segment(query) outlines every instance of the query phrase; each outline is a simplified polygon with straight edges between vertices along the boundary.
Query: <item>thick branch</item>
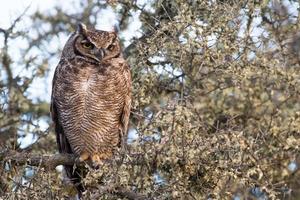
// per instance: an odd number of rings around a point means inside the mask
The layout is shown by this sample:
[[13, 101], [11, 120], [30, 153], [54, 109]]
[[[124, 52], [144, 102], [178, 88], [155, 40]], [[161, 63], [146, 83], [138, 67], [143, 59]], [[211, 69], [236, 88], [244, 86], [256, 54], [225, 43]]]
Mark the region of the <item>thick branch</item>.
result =
[[[64, 154], [42, 155], [36, 154], [34, 153], [20, 152], [9, 150], [11, 151], [0, 151], [0, 163], [4, 163], [7, 162], [11, 163], [15, 165], [28, 165], [33, 166], [42, 167], [48, 170], [56, 169], [55, 168], [56, 166], [61, 165], [72, 165], [76, 164], [77, 166], [84, 165], [84, 163], [80, 162], [79, 161], [77, 156], [73, 154]], [[153, 164], [154, 160], [150, 160], [149, 162], [145, 161], [142, 154], [132, 154], [129, 156], [135, 159], [129, 161], [125, 161], [121, 159], [116, 159], [115, 161], [122, 163], [130, 164], [134, 165], [138, 165]]]
[[64, 154], [44, 155], [40, 155], [29, 153], [22, 152], [22, 153], [14, 151], [6, 151], [4, 152], [0, 152], [0, 162], [8, 162], [12, 163], [16, 165], [26, 165], [43, 167], [49, 170], [54, 169], [56, 166], [61, 165], [71, 165], [75, 164], [78, 165], [80, 164], [75, 155], [71, 154]]

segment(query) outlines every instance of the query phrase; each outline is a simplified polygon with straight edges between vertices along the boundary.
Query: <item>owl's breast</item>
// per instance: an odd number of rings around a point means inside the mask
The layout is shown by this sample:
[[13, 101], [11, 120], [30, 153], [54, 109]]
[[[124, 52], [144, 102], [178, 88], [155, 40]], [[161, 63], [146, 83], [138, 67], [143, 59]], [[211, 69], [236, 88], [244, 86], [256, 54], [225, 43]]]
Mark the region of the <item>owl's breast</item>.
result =
[[79, 89], [83, 91], [83, 92], [87, 92], [87, 91], [89, 88], [92, 82], [93, 81], [89, 78], [91, 77], [88, 77], [87, 80], [83, 80], [83, 81], [79, 83]]
[[111, 142], [111, 146], [116, 146], [119, 141], [120, 121], [121, 117], [127, 90], [125, 80], [122, 73], [117, 70], [112, 70], [106, 69], [105, 71], [90, 67], [86, 67], [80, 69], [74, 73], [66, 73], [64, 79], [69, 81], [62, 81], [60, 88], [60, 107], [61, 119], [67, 136], [70, 141], [71, 145], [80, 148], [80, 146], [89, 146], [97, 150], [101, 144], [106, 144]]

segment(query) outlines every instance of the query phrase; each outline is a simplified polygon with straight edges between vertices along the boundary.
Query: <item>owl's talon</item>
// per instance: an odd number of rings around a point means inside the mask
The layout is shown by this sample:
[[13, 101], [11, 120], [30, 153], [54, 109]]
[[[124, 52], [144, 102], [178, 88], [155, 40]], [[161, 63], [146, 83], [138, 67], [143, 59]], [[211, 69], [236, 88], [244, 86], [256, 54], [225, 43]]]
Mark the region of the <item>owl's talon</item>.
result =
[[92, 168], [96, 170], [98, 170], [100, 168], [101, 164], [94, 162], [92, 164]]
[[94, 167], [100, 167], [98, 166], [103, 165], [103, 163], [99, 155], [98, 154], [94, 154], [91, 158], [92, 162]]

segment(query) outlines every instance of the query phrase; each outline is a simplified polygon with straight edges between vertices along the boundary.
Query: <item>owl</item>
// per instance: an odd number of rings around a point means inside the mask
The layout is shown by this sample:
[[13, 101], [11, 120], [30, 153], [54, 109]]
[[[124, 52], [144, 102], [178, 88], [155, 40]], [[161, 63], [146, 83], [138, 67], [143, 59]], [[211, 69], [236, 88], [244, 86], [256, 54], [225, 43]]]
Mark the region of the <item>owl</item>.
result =
[[[116, 33], [87, 28], [84, 24], [79, 24], [76, 31], [72, 34], [64, 46], [60, 60], [54, 74], [52, 87], [51, 106], [51, 114], [54, 124], [59, 153], [69, 153], [77, 155], [80, 161], [91, 161], [94, 165], [99, 165], [106, 159], [111, 158], [113, 154], [122, 144], [127, 133], [131, 103], [131, 76], [129, 67], [122, 55], [118, 37]], [[65, 171], [70, 180], [76, 185], [78, 190], [83, 190], [79, 183], [81, 175], [78, 168], [74, 170], [72, 166], [64, 166]]]

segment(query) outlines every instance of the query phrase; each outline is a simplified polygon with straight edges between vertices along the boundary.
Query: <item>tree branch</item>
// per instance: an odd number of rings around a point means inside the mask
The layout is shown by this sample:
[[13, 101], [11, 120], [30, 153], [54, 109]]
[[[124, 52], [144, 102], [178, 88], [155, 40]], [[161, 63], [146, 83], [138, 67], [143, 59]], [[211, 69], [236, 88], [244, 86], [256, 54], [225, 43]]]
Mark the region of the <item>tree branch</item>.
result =
[[[76, 155], [72, 154], [62, 154], [44, 155], [40, 155], [31, 153], [8, 150], [9, 151], [0, 151], [0, 161], [1, 165], [6, 162], [11, 163], [17, 165], [27, 165], [41, 167], [45, 168], [47, 170], [53, 170], [56, 166], [61, 165], [83, 165], [83, 163], [79, 161]], [[96, 196], [100, 195], [104, 193], [110, 193], [118, 196], [124, 198], [135, 200], [141, 200], [146, 199], [145, 195], [128, 190], [120, 186], [106, 187], [102, 187], [100, 186], [96, 189], [98, 190]]]
[[[7, 162], [16, 165], [28, 165], [33, 166], [42, 167], [48, 170], [52, 170], [56, 167], [60, 165], [72, 165], [76, 164], [78, 166], [82, 166], [86, 163], [80, 162], [79, 163], [78, 157], [74, 154], [62, 154], [42, 155], [33, 153], [23, 152], [19, 152], [11, 150], [1, 151], [0, 149], [0, 164], [5, 163]], [[134, 165], [138, 165], [153, 164], [154, 160], [150, 160], [149, 162], [145, 161], [143, 155], [141, 154], [131, 154], [130, 157], [135, 159], [133, 159], [129, 161], [125, 161], [122, 159], [115, 159], [115, 161], [122, 163], [130, 164]]]
[[0, 152], [0, 162], [7, 162], [12, 163], [16, 165], [24, 165], [37, 166], [42, 167], [48, 170], [53, 170], [56, 166], [61, 165], [72, 165], [77, 164], [75, 165], [80, 165], [80, 163], [76, 156], [73, 154], [62, 154], [44, 155], [40, 155], [31, 153], [12, 151], [2, 151], [4, 152]]

